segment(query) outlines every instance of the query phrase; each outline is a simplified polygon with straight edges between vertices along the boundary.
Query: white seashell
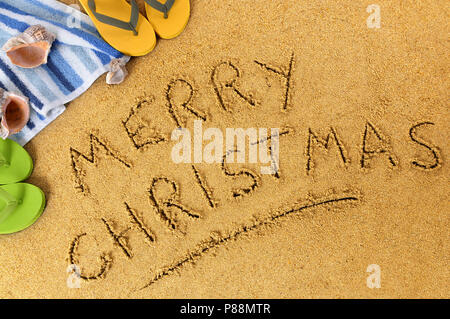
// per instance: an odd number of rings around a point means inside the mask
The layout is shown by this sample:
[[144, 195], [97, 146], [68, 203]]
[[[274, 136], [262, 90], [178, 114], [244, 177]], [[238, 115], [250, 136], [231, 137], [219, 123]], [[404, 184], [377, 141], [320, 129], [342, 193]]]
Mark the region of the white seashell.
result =
[[13, 64], [25, 68], [34, 68], [47, 63], [47, 58], [53, 43], [56, 37], [42, 26], [40, 25], [34, 25], [25, 30], [22, 34], [12, 38], [6, 42], [2, 49], [4, 50]]
[[5, 139], [9, 136], [13, 134], [17, 133], [23, 129], [29, 120], [30, 112], [29, 104], [28, 99], [24, 97], [4, 90], [0, 88], [0, 138]]
[[110, 70], [107, 74], [106, 79], [106, 83], [109, 84], [118, 84], [122, 83], [128, 74], [128, 72], [126, 68], [126, 64], [130, 58], [126, 57], [128, 58], [114, 59], [110, 62]]

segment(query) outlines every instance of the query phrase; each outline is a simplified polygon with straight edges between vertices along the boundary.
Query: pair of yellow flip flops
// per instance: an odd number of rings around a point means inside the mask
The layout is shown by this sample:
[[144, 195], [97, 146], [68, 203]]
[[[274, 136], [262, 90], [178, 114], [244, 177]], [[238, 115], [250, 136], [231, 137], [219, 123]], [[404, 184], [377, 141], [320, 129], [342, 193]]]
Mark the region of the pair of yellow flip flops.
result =
[[119, 51], [127, 55], [134, 56], [142, 56], [152, 51], [156, 44], [156, 38], [155, 31], [162, 39], [170, 39], [176, 37], [183, 31], [187, 24], [190, 16], [190, 0], [145, 0], [147, 19], [139, 13], [139, 9], [135, 0], [131, 0], [129, 4], [126, 0], [80, 0], [85, 10], [93, 21], [97, 29], [105, 41]]

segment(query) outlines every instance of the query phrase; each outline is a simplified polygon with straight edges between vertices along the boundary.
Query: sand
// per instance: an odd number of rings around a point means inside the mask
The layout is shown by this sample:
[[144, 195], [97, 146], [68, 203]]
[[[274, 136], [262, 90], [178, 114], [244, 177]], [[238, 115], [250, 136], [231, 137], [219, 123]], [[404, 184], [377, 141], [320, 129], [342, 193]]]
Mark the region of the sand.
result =
[[[192, 17], [184, 33], [174, 40], [160, 40], [153, 53], [129, 62], [129, 78], [120, 86], [108, 86], [103, 75], [86, 93], [68, 105], [67, 111], [26, 146], [35, 161], [35, 170], [28, 182], [43, 188], [48, 200], [46, 211], [34, 226], [20, 233], [0, 237], [0, 298], [314, 298], [449, 297], [449, 194], [448, 190], [449, 120], [448, 2], [443, 0], [412, 2], [377, 0], [381, 8], [381, 28], [367, 28], [367, 1], [240, 1], [193, 1]], [[203, 119], [203, 128], [279, 128], [287, 133], [280, 137], [280, 170], [277, 176], [261, 175], [257, 164], [174, 164], [170, 156], [174, 143], [169, 136], [178, 123], [192, 130], [194, 119]], [[377, 264], [381, 271], [381, 288], [367, 288], [368, 265]], [[69, 264], [76, 264], [82, 275], [77, 289], [75, 274]]]

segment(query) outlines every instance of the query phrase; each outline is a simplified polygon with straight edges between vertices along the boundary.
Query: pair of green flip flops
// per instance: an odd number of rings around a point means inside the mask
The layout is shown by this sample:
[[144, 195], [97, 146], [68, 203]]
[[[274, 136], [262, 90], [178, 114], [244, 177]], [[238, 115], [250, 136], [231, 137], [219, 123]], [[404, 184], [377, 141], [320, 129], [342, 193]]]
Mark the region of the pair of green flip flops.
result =
[[45, 196], [41, 189], [33, 185], [20, 182], [26, 179], [30, 176], [33, 169], [33, 163], [31, 158], [25, 149], [15, 142], [9, 139], [4, 140], [0, 138], [0, 234], [11, 234], [22, 230], [32, 225], [41, 215], [45, 207]]

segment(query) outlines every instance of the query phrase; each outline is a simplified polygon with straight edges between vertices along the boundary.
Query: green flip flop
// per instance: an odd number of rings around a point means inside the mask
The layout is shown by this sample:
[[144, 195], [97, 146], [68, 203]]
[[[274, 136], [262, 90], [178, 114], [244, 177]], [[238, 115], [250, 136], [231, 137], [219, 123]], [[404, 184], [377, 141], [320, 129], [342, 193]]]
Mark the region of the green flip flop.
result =
[[33, 185], [25, 183], [13, 184], [0, 186], [0, 234], [9, 234], [21, 231], [30, 226], [40, 217], [45, 207], [45, 196], [41, 189]]
[[17, 143], [9, 139], [4, 140], [0, 138], [0, 185], [16, 183], [22, 181], [26, 179], [31, 175], [33, 168], [33, 163], [31, 158], [27, 151]]

